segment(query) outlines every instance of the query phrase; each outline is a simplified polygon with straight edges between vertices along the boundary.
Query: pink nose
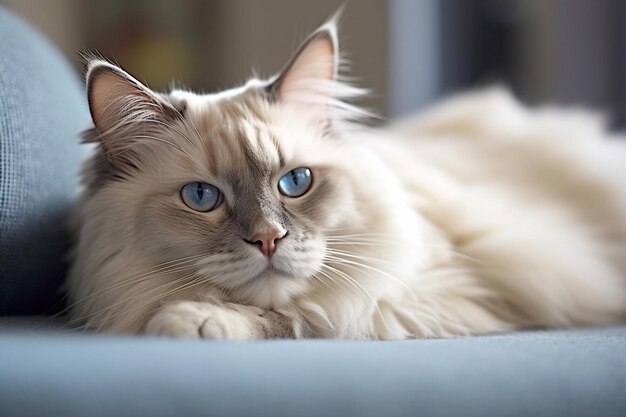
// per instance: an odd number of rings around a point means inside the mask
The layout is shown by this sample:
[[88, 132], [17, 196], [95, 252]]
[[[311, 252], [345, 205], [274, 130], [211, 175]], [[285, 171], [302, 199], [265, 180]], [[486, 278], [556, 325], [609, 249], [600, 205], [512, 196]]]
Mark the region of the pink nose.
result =
[[256, 233], [252, 238], [250, 242], [258, 245], [260, 250], [266, 257], [271, 258], [276, 250], [276, 242], [284, 237], [287, 233], [273, 230], [269, 232], [260, 233]]

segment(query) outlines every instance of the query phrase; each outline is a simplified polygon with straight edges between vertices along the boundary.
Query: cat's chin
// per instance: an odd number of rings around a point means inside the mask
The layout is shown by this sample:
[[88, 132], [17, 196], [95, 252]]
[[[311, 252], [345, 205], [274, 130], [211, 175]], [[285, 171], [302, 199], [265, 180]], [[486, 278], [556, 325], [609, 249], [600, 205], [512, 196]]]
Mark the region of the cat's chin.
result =
[[282, 278], [289, 279], [297, 278], [287, 272], [280, 270], [270, 264], [265, 270], [261, 272], [255, 277], [253, 279], [257, 280], [260, 279], [271, 279], [273, 278], [278, 279]]
[[315, 259], [310, 255], [306, 262], [293, 256], [286, 256], [282, 253], [277, 253], [271, 260], [263, 259], [262, 263], [255, 265], [261, 268], [252, 279], [254, 280], [275, 279], [304, 280], [317, 272], [321, 266], [322, 260], [322, 255]]
[[291, 280], [304, 280], [313, 274], [309, 271], [305, 271], [301, 268], [282, 268], [278, 266], [272, 264], [268, 264], [266, 268], [253, 277], [252, 280], [276, 279], [278, 280], [282, 279]]
[[305, 277], [301, 275], [295, 275], [269, 266], [268, 268], [249, 281], [245, 284], [231, 291], [231, 296], [237, 301], [263, 308], [280, 308], [291, 302], [293, 298], [305, 292], [309, 285], [309, 280]]

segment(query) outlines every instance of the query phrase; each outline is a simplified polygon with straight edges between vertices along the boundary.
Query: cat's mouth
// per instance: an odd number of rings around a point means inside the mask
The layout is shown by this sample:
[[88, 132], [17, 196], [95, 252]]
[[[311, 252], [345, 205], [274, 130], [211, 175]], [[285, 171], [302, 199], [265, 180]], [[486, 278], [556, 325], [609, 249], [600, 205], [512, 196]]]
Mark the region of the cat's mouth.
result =
[[281, 265], [277, 265], [271, 262], [268, 262], [266, 267], [251, 279], [253, 280], [270, 279], [281, 278], [291, 280], [298, 280], [305, 279], [317, 272], [317, 268], [311, 265], [293, 264]]
[[270, 262], [269, 261], [267, 267], [256, 276], [255, 279], [269, 278], [274, 277], [280, 276], [283, 277], [291, 277], [291, 274], [288, 273], [279, 269]]
[[309, 254], [309, 257], [304, 258], [292, 253], [276, 253], [273, 257], [269, 258], [265, 257], [255, 257], [253, 264], [253, 270], [249, 276], [248, 280], [273, 279], [277, 278], [292, 279], [290, 280], [307, 278], [316, 273], [321, 266], [323, 257], [320, 253], [319, 260]]

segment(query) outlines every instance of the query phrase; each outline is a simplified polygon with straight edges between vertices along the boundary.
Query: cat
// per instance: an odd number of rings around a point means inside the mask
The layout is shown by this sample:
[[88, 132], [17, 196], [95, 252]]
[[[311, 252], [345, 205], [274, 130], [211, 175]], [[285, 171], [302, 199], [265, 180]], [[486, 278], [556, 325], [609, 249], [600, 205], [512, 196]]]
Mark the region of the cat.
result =
[[525, 108], [504, 89], [493, 88], [452, 98], [423, 113], [380, 128], [360, 127], [358, 121], [367, 113], [347, 103], [363, 92], [340, 81], [336, 21], [332, 19], [308, 37], [279, 75], [266, 80], [252, 79], [241, 87], [219, 93], [202, 95], [178, 89], [166, 94], [153, 92], [119, 67], [99, 58], [89, 62], [86, 79], [88, 99], [94, 126], [84, 139], [97, 145], [83, 172], [84, 189], [73, 218], [77, 239], [67, 284], [73, 320], [87, 327], [110, 332], [207, 339], [328, 338], [375, 339], [440, 338], [492, 333], [534, 327], [559, 328], [620, 323], [626, 318], [626, 145], [610, 138], [601, 119], [581, 111]]

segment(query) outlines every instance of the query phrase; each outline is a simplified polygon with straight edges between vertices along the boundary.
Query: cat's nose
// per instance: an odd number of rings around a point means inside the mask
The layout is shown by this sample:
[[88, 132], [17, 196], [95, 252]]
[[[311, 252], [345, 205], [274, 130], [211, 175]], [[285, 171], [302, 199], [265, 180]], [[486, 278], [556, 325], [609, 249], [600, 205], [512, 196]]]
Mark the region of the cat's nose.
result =
[[276, 250], [276, 245], [277, 241], [283, 238], [287, 233], [283, 231], [275, 230], [275, 229], [268, 232], [257, 233], [249, 240], [245, 240], [249, 243], [257, 245], [261, 251], [266, 257], [271, 258]]

